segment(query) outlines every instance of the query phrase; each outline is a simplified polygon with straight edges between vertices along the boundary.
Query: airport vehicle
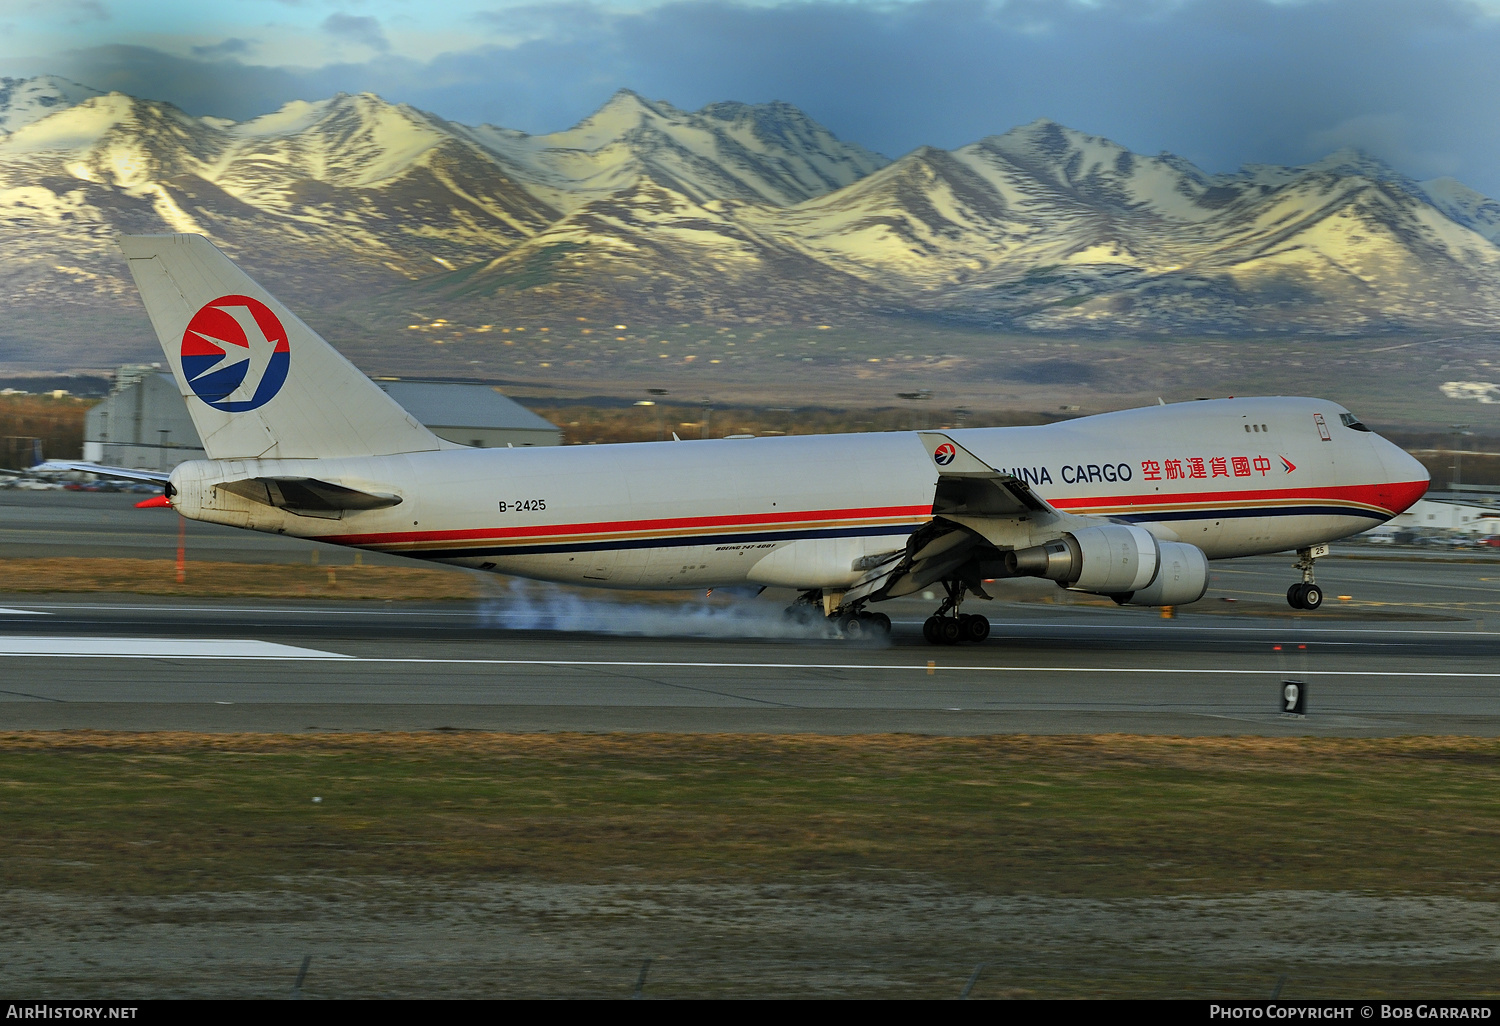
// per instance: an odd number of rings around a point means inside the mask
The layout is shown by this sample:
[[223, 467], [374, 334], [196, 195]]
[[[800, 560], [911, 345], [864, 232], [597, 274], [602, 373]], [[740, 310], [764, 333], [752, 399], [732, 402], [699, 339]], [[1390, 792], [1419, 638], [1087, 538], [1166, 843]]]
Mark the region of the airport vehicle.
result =
[[1006, 578], [1031, 575], [1130, 604], [1176, 606], [1201, 599], [1208, 585], [1208, 560], [1296, 549], [1300, 578], [1287, 591], [1292, 607], [1315, 610], [1323, 599], [1313, 571], [1328, 542], [1385, 522], [1414, 503], [1429, 485], [1426, 469], [1337, 404], [1316, 398], [1238, 398], [1160, 405], [1033, 427], [702, 440], [570, 447], [475, 449], [438, 439], [201, 235], [123, 236], [122, 248], [209, 458], [177, 466], [161, 499], [185, 517], [544, 580], [633, 589], [762, 585], [797, 589], [803, 614], [827, 617], [848, 635], [889, 628], [889, 619], [868, 608], [880, 600], [940, 588], [944, 597], [923, 631], [934, 644], [984, 640], [989, 620], [962, 610], [966, 596], [983, 597]]

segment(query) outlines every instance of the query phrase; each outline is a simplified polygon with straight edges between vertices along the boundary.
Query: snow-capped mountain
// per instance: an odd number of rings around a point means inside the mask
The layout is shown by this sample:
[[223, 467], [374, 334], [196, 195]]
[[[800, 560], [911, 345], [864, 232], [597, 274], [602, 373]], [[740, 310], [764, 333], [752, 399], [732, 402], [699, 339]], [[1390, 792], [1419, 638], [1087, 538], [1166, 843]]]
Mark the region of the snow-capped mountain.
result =
[[91, 97], [101, 95], [100, 91], [56, 76], [40, 76], [28, 79], [0, 78], [0, 136], [7, 135], [35, 121], [72, 106]]
[[[21, 323], [76, 365], [105, 366], [144, 321], [111, 237], [122, 230], [204, 232], [289, 301], [353, 323], [371, 341], [424, 316], [464, 323], [564, 320], [596, 315], [649, 321], [790, 323], [913, 314], [1025, 331], [1360, 332], [1493, 325], [1500, 314], [1500, 204], [1448, 178], [1416, 183], [1359, 151], [1343, 150], [1300, 168], [1253, 166], [1214, 176], [1169, 153], [1149, 157], [1043, 119], [949, 152], [925, 147], [893, 161], [838, 138], [788, 104], [717, 103], [691, 113], [623, 91], [571, 130], [535, 136], [492, 126], [465, 126], [367, 94], [300, 103], [243, 123], [189, 116], [172, 106], [45, 78], [0, 81], [0, 280], [11, 309], [0, 332], [0, 361], [18, 359]], [[76, 327], [81, 315], [119, 326], [120, 343]]]
[[1496, 206], [1449, 187], [1444, 195], [1455, 217], [1430, 200], [1427, 190], [1365, 155], [1346, 150], [1304, 168], [1251, 167], [1232, 175], [1209, 176], [1176, 157], [1142, 157], [1106, 140], [1040, 121], [949, 153], [928, 149], [916, 151], [844, 190], [759, 218], [766, 229], [780, 223], [814, 254], [867, 281], [906, 282], [917, 307], [1030, 329], [1107, 327], [1127, 331], [1169, 329], [1370, 331], [1395, 326], [1489, 323], [1500, 307], [1500, 249], [1483, 233]]
[[684, 112], [662, 101], [651, 102], [628, 90], [620, 90], [595, 114], [567, 131], [537, 137], [486, 125], [475, 128], [453, 125], [452, 130], [488, 149], [564, 212], [648, 180], [699, 202], [733, 199], [783, 206], [846, 186], [889, 162], [882, 156], [843, 141], [787, 103], [756, 105], [728, 102], [712, 104], [697, 112]]

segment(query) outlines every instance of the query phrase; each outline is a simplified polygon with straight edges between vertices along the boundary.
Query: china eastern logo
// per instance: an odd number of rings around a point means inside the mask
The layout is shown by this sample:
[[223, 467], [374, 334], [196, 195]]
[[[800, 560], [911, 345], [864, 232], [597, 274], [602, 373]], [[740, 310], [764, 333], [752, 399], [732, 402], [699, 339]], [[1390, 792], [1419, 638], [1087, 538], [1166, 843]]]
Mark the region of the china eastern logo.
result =
[[952, 463], [956, 455], [956, 447], [951, 443], [944, 442], [934, 450], [933, 457], [936, 463], [940, 466], [947, 466]]
[[236, 413], [257, 409], [271, 400], [283, 386], [289, 372], [290, 352], [287, 332], [275, 314], [261, 301], [242, 295], [226, 295], [201, 307], [186, 326], [181, 345], [181, 369], [193, 392], [209, 406], [225, 412]]

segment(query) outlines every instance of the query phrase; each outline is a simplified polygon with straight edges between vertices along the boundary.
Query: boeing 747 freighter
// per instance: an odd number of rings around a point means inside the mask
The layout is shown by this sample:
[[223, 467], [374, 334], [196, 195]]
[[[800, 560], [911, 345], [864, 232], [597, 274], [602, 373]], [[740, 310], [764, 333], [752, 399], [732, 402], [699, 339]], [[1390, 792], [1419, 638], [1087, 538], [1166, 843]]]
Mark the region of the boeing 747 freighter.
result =
[[1086, 417], [1047, 426], [507, 449], [471, 448], [440, 440], [201, 235], [123, 236], [121, 246], [209, 458], [179, 465], [166, 481], [165, 501], [187, 518], [543, 580], [628, 589], [675, 589], [743, 585], [795, 588], [804, 606], [850, 635], [889, 629], [890, 619], [871, 609], [883, 600], [932, 589], [944, 596], [923, 630], [930, 642], [983, 641], [990, 622], [962, 605], [1018, 576], [1041, 577], [1133, 605], [1180, 605], [1203, 597], [1210, 560], [1296, 549], [1300, 576], [1287, 591], [1291, 606], [1310, 610], [1322, 604], [1313, 565], [1328, 543], [1386, 521], [1411, 506], [1429, 486], [1425, 468], [1337, 403], [1315, 398], [1238, 398], [1163, 405]]

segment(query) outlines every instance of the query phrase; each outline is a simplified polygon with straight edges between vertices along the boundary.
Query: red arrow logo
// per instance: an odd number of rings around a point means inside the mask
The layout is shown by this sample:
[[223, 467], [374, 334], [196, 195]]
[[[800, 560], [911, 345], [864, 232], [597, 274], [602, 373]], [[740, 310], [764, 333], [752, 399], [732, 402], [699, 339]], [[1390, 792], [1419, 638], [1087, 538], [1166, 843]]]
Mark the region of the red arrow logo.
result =
[[1292, 473], [1296, 468], [1296, 466], [1284, 456], [1279, 456], [1284, 468], [1285, 473]]

